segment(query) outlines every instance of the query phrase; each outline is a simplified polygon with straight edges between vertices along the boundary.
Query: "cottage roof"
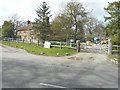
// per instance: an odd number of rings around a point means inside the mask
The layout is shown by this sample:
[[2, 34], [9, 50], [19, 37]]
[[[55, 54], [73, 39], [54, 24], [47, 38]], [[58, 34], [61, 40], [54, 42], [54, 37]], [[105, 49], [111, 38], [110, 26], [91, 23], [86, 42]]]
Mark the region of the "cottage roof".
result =
[[27, 21], [28, 22], [26, 26], [21, 27], [17, 29], [17, 31], [26, 30], [32, 30], [33, 25], [32, 24], [29, 20], [29, 22]]
[[20, 28], [18, 28], [18, 32], [20, 30], [32, 30], [32, 26], [24, 26]]

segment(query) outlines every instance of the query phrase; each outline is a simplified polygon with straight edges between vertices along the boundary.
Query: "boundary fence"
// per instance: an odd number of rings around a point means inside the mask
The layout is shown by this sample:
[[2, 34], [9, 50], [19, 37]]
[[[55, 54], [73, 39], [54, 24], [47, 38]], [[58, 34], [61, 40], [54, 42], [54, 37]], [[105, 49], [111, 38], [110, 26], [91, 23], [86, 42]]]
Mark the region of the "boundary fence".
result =
[[[73, 49], [77, 49], [77, 43], [69, 42], [64, 42], [54, 41], [50, 41], [51, 43], [51, 47], [55, 47], [64, 48], [65, 47]], [[106, 48], [104, 48], [107, 53], [110, 54], [116, 53], [120, 53], [120, 45], [112, 45], [112, 43], [110, 39], [108, 39], [108, 44], [104, 47]], [[22, 42], [24, 42], [22, 40], [11, 38], [4, 38], [3, 40], [11, 41]], [[86, 49], [83, 47], [88, 46], [90, 46], [85, 43], [80, 43], [80, 49], [84, 49], [82, 48]], [[27, 43], [29, 43], [28, 41]], [[40, 43], [39, 42], [39, 44], [40, 44]]]
[[[120, 53], [120, 48], [119, 50], [120, 46], [120, 45], [112, 45], [112, 43], [110, 39], [108, 39], [108, 47], [107, 45], [108, 54], [119, 53]], [[115, 50], [113, 49], [116, 48]]]

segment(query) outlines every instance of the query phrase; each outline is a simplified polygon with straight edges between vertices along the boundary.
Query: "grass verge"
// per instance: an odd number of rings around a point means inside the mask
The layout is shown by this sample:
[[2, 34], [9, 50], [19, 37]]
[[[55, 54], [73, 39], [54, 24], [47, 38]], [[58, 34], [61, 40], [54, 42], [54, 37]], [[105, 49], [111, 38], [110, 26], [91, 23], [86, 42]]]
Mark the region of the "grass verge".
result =
[[120, 56], [117, 54], [113, 54], [109, 55], [109, 58], [112, 59], [116, 58], [118, 61], [119, 63], [120, 61]]
[[25, 50], [30, 53], [39, 55], [52, 56], [62, 56], [71, 55], [77, 53], [76, 50], [75, 50], [68, 48], [61, 48], [63, 49], [53, 47], [51, 48], [45, 48], [35, 45], [37, 44], [32, 44], [20, 42], [10, 41], [2, 41], [2, 44], [5, 45], [10, 46], [16, 48], [20, 48]]

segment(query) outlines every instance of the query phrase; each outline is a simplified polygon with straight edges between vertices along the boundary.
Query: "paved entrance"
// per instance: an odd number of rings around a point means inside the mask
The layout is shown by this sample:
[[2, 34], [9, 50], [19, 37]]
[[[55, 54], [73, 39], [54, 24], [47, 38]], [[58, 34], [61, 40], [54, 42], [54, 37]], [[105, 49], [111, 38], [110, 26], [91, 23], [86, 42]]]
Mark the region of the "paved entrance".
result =
[[[118, 66], [108, 61], [105, 54], [85, 53], [79, 53], [75, 55], [71, 56], [61, 57], [50, 57], [33, 55], [26, 52], [22, 50], [8, 47], [4, 46], [6, 47], [2, 47], [2, 57], [2, 87], [5, 88], [54, 88], [50, 86], [58, 87], [77, 88], [118, 88]], [[71, 58], [76, 56], [77, 57], [79, 56], [80, 59], [76, 60]]]

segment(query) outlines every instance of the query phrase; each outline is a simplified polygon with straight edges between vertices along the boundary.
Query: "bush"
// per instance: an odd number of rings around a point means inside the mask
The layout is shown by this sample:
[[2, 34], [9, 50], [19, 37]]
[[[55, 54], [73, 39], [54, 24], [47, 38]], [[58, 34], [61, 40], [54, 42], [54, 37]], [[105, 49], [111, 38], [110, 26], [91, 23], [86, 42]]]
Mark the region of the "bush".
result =
[[116, 35], [111, 36], [111, 40], [114, 45], [120, 45], [119, 34], [114, 34]]

